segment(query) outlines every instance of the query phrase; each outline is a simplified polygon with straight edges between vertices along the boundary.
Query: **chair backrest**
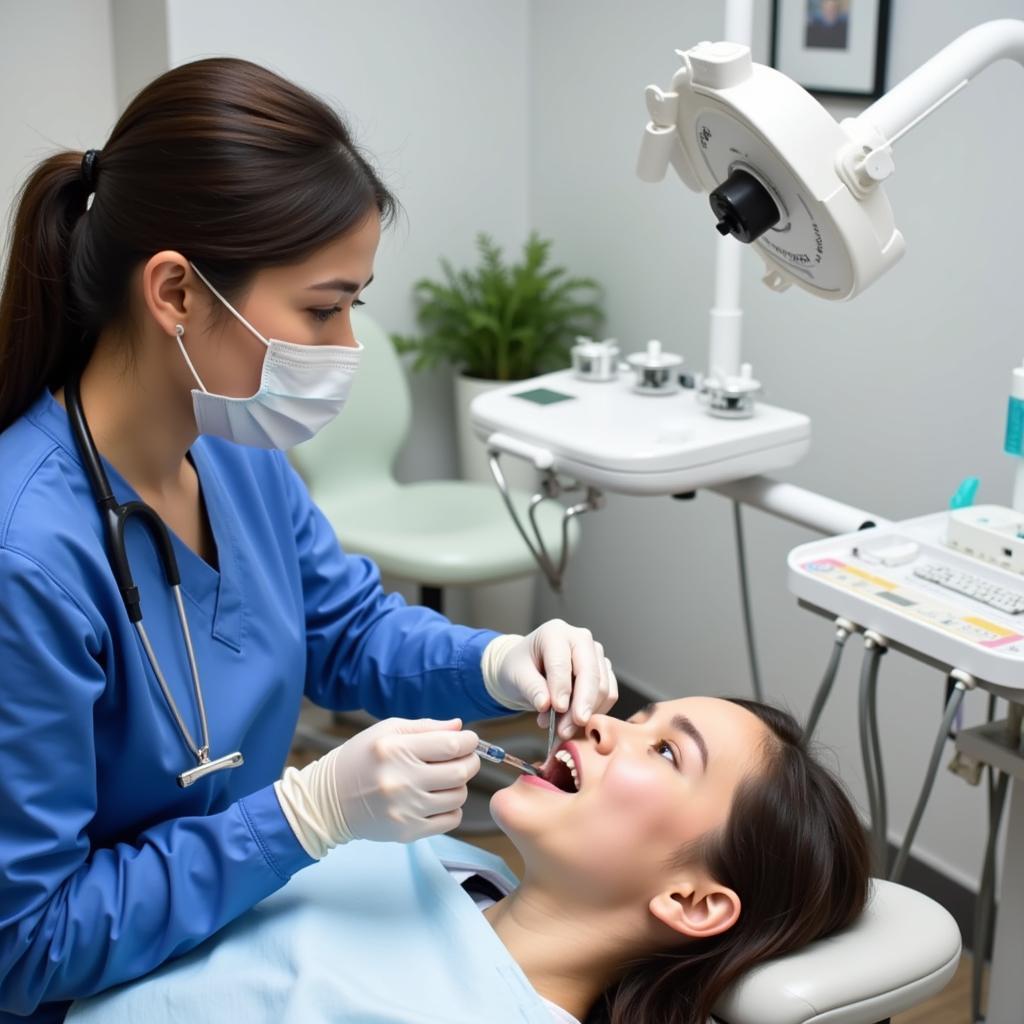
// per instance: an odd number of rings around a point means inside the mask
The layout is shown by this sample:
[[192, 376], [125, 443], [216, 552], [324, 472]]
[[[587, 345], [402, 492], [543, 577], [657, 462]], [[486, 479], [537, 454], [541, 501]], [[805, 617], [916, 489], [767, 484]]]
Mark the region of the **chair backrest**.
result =
[[312, 439], [291, 450], [290, 457], [314, 494], [319, 497], [332, 491], [389, 479], [395, 459], [405, 439], [410, 425], [411, 403], [405, 372], [390, 337], [371, 317], [358, 309], [351, 313], [355, 337], [365, 346], [350, 395], [340, 414]]

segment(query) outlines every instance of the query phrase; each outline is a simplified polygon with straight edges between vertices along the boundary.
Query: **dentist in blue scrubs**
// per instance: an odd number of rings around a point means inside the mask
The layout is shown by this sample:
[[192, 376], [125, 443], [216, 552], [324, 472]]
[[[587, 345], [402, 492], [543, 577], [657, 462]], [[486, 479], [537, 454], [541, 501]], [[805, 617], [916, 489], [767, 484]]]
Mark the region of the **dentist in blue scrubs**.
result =
[[[176, 67], [150, 84], [128, 105], [102, 150], [52, 155], [35, 169], [20, 192], [0, 306], [0, 1021], [62, 1021], [70, 1001], [138, 977], [194, 947], [335, 846], [353, 839], [406, 842], [456, 827], [478, 759], [464, 721], [555, 706], [565, 736], [618, 698], [612, 668], [589, 632], [552, 620], [526, 638], [470, 629], [383, 592], [375, 566], [343, 551], [281, 451], [309, 437], [341, 410], [360, 359], [349, 316], [371, 278], [380, 233], [396, 203], [329, 106], [263, 68], [235, 59], [210, 59]], [[366, 709], [382, 720], [303, 769], [283, 770], [303, 696], [328, 709]]]

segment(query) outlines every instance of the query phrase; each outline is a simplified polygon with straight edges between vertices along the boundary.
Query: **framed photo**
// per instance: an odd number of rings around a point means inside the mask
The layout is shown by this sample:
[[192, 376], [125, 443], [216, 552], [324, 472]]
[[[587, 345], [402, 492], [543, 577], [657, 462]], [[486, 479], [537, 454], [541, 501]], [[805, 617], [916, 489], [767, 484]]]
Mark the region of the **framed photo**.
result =
[[874, 99], [884, 93], [890, 9], [889, 0], [773, 0], [771, 56], [772, 65], [810, 91], [820, 95]]

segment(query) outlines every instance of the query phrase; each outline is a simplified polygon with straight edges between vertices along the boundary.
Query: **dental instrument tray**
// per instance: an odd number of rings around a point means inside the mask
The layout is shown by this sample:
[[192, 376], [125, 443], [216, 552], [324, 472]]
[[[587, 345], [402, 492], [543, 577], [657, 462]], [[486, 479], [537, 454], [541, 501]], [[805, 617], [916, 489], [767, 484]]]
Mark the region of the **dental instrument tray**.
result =
[[965, 671], [981, 681], [1015, 691], [1024, 690], [1024, 575], [965, 553], [961, 542], [959, 549], [953, 544], [959, 536], [954, 512], [946, 511], [805, 544], [793, 549], [788, 556], [789, 586], [800, 602], [817, 610], [849, 619], [863, 629], [873, 629], [895, 646], [925, 660]]
[[653, 399], [633, 390], [634, 374], [623, 369], [610, 381], [595, 382], [579, 379], [572, 370], [563, 370], [507, 385], [478, 396], [471, 405], [472, 430], [490, 449], [529, 460], [541, 469], [563, 474], [586, 486], [617, 493], [653, 496], [679, 494], [789, 466], [800, 460], [810, 447], [810, 420], [801, 414], [757, 402], [754, 416], [744, 419], [721, 419], [709, 416], [692, 388]]

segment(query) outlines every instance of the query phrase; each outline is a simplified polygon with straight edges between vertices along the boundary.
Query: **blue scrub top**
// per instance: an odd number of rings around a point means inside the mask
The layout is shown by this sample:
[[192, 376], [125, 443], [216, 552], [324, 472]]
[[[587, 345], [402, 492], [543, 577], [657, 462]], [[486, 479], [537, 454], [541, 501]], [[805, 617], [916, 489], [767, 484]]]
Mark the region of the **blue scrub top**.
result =
[[[294, 836], [272, 790], [289, 750], [302, 696], [332, 710], [364, 709], [379, 717], [487, 718], [511, 713], [486, 694], [480, 668], [483, 649], [496, 633], [452, 625], [442, 616], [383, 592], [375, 566], [365, 558], [346, 555], [284, 455], [201, 436], [191, 449], [218, 554], [216, 570], [172, 534], [206, 707], [212, 758], [240, 749], [246, 763], [180, 789], [175, 776], [193, 764], [123, 604], [107, 560], [101, 522], [63, 407], [46, 391], [0, 437], [0, 1021], [63, 1021], [69, 1001], [139, 976], [192, 948], [282, 885], [311, 861]], [[141, 525], [128, 525], [127, 547], [150, 639], [179, 709], [195, 739], [202, 735], [176, 609], [155, 551]], [[139, 496], [106, 461], [114, 493], [122, 503]]]

